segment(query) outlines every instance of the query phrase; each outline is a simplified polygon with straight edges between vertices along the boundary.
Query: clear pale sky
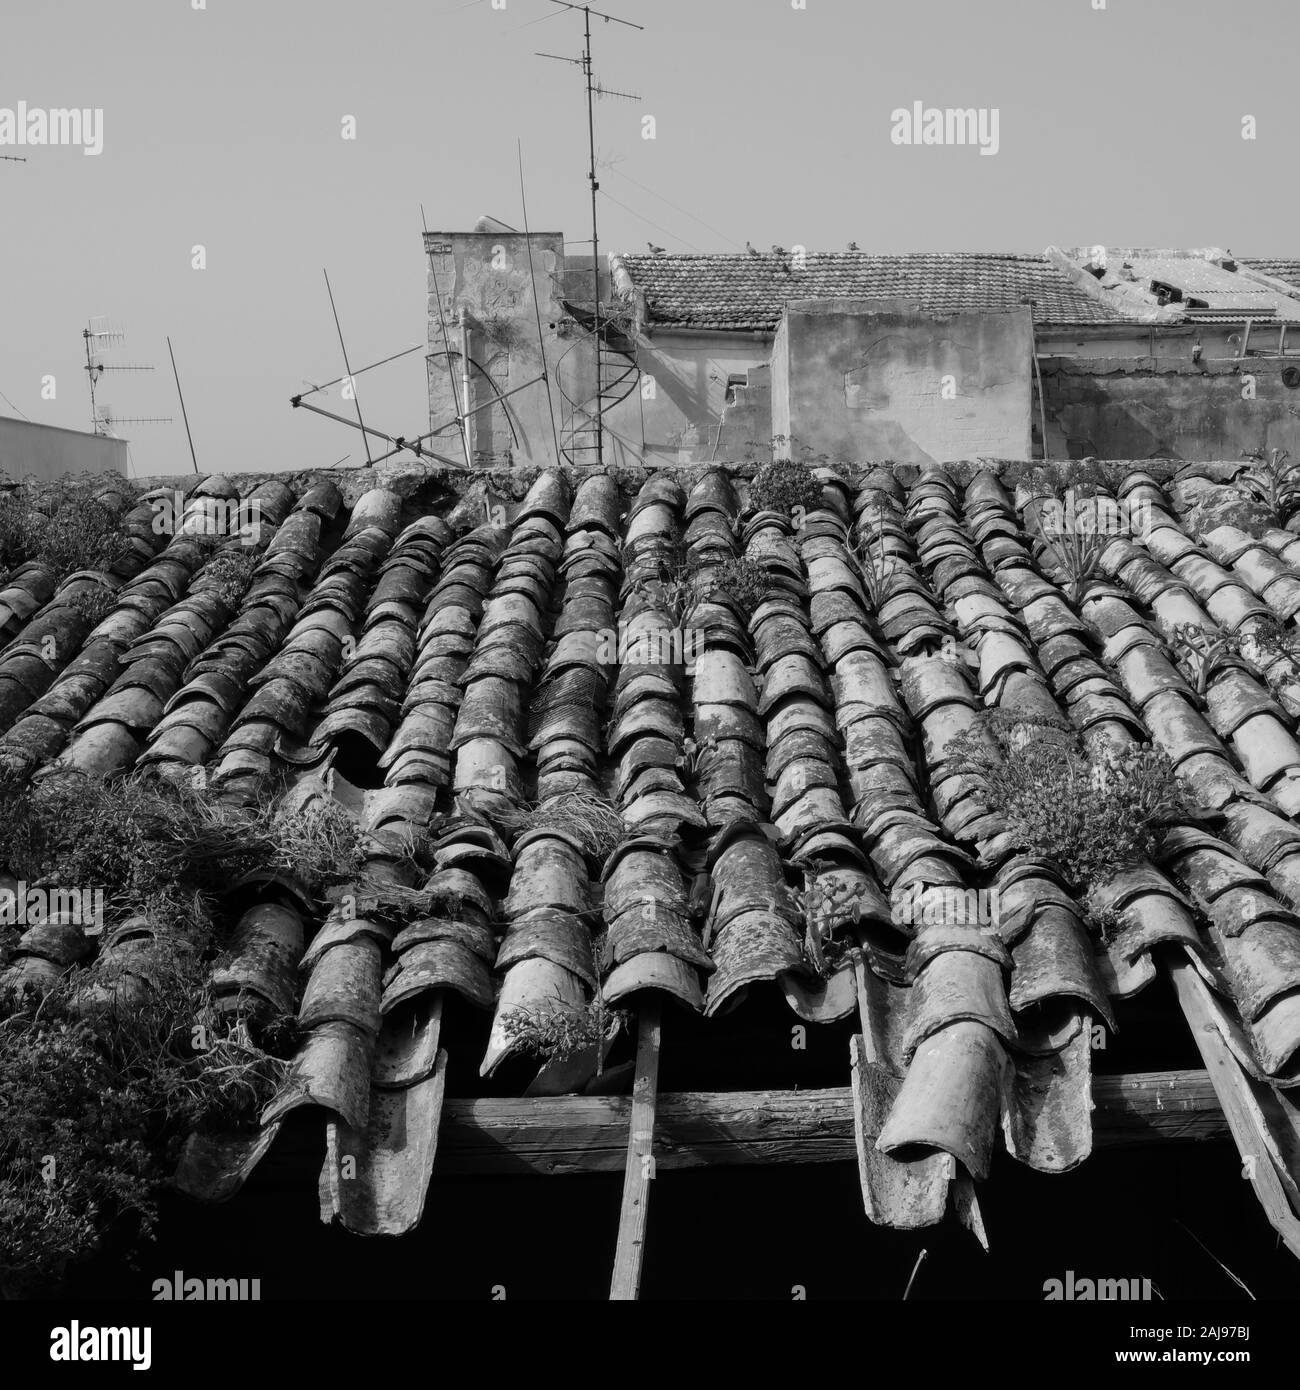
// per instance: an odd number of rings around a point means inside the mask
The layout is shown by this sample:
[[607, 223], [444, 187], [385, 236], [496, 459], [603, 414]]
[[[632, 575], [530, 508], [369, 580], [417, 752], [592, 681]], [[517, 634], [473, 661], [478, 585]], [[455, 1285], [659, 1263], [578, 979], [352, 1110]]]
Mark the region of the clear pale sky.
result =
[[[190, 470], [164, 337], [173, 337], [202, 472], [363, 463], [361, 435], [288, 406], [292, 393], [343, 371], [321, 271], [329, 268], [353, 367], [424, 341], [426, 302], [419, 204], [434, 230], [468, 229], [482, 212], [521, 226], [516, 141], [523, 142], [530, 226], [588, 237], [585, 111], [579, 69], [533, 57], [534, 50], [577, 55], [581, 20], [546, 0], [504, 1], [205, 0], [5, 0], [0, 15], [0, 108], [102, 107], [104, 150], [97, 158], [68, 147], [26, 148], [27, 164], [0, 163], [0, 391], [18, 411], [45, 423], [90, 427], [81, 331], [90, 315], [106, 315], [128, 333], [108, 361], [155, 363], [152, 375], [105, 375], [99, 396], [119, 415], [174, 416], [174, 423], [130, 429], [135, 474]], [[1049, 244], [1223, 245], [1241, 254], [1300, 255], [1300, 120], [1294, 98], [1300, 15], [1296, 0], [1105, 0], [896, 0], [805, 0], [608, 0], [603, 8], [646, 25], [645, 33], [596, 23], [596, 71], [605, 84], [642, 95], [597, 105], [603, 193], [601, 239], [606, 248], [739, 251], [745, 244], [864, 250], [1040, 250]], [[998, 108], [1000, 153], [891, 144], [891, 111], [918, 101], [937, 107]], [[366, 419], [398, 435], [427, 429], [423, 359], [419, 353], [360, 380]], [[1242, 140], [1243, 116], [1257, 118], [1257, 140]], [[207, 269], [190, 268], [194, 245], [206, 247]], [[656, 117], [657, 139], [641, 139], [644, 115]], [[55, 376], [57, 399], [40, 398], [45, 375]], [[356, 117], [357, 139], [341, 138], [344, 116]]]

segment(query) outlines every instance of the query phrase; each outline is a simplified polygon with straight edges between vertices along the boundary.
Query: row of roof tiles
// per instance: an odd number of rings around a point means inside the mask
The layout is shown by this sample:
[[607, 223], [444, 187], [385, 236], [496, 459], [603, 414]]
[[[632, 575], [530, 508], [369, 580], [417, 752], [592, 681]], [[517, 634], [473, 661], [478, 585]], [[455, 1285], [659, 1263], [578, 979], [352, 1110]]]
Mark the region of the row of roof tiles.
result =
[[[445, 1067], [440, 1006], [449, 992], [494, 1015], [482, 1070], [495, 1070], [516, 1048], [512, 1011], [636, 999], [651, 989], [714, 1017], [775, 986], [800, 1018], [823, 1023], [863, 1013], [853, 1074], [869, 1129], [863, 1164], [869, 1214], [894, 1225], [938, 1220], [950, 1203], [979, 1232], [971, 1180], [987, 1175], [999, 1131], [1015, 1157], [1047, 1172], [1073, 1167], [1090, 1151], [1090, 1033], [1176, 959], [1188, 960], [1235, 1062], [1294, 1131], [1300, 1066], [1300, 746], [1294, 734], [1300, 675], [1279, 658], [1266, 683], [1242, 664], [1215, 671], [1202, 700], [1162, 644], [1160, 623], [1240, 630], [1300, 611], [1299, 543], [1290, 532], [1189, 534], [1168, 495], [1138, 471], [1119, 490], [1152, 510], [1148, 529], [1105, 548], [1106, 582], [1073, 603], [1035, 525], [1042, 498], [981, 473], [963, 490], [937, 469], [907, 488], [881, 470], [855, 488], [825, 473], [822, 502], [795, 531], [788, 517], [747, 509], [743, 484], [711, 469], [686, 492], [672, 474], [653, 474], [629, 504], [603, 474], [572, 490], [558, 474], [539, 477], [511, 524], [456, 535], [436, 517], [400, 529], [400, 498], [378, 490], [357, 503], [338, 549], [323, 555], [320, 528], [339, 508], [331, 486], [273, 501], [275, 532], [234, 621], [207, 594], [200, 551], [182, 535], [155, 555], [139, 508], [126, 518], [138, 549], [131, 576], [75, 576], [51, 594], [37, 571], [19, 571], [0, 595], [4, 764], [29, 772], [54, 762], [104, 774], [151, 764], [174, 775], [205, 765], [216, 788], [240, 796], [272, 767], [297, 774], [296, 798], [344, 795], [371, 835], [369, 871], [422, 895], [406, 921], [366, 910], [364, 887], [330, 911], [278, 886], [242, 917], [218, 983], [236, 1009], [296, 1007], [305, 1040], [290, 1082], [254, 1136], [195, 1139], [182, 1182], [209, 1197], [235, 1191], [293, 1109], [321, 1107], [329, 1134], [321, 1213], [363, 1231], [400, 1231], [417, 1222], [433, 1167]], [[1129, 925], [1115, 940], [1096, 940], [1057, 869], [1017, 849], [953, 748], [979, 732], [981, 707], [1024, 718], [1065, 714], [1097, 753], [1152, 740], [1215, 819], [1171, 830], [1159, 858], [1116, 875], [1101, 896]], [[607, 856], [558, 823], [513, 833], [522, 800], [607, 793], [623, 816], [624, 840]], [[76, 657], [31, 674], [72, 588], [118, 582], [118, 607], [88, 635], [61, 628]], [[6, 978], [41, 986], [91, 954], [72, 928], [28, 930]], [[899, 895], [997, 889], [1002, 910], [994, 933], [944, 914], [898, 919]], [[712, 568], [742, 554], [767, 572], [771, 592], [752, 613], [709, 585]], [[346, 739], [368, 748], [385, 784], [369, 792], [330, 783], [329, 767]], [[432, 875], [415, 885], [397, 842], [441, 812]], [[817, 885], [818, 938], [847, 949], [811, 966], [808, 885]], [[865, 540], [890, 568], [885, 598], [861, 567], [852, 542]], [[686, 558], [700, 577], [682, 609], [661, 580]], [[138, 918], [105, 939], [100, 962], [149, 937]], [[974, 670], [939, 654], [957, 640], [973, 653]], [[361, 1157], [361, 1181], [343, 1182], [339, 1156]], [[689, 668], [680, 645], [683, 628], [698, 634]]]
[[615, 258], [615, 279], [643, 298], [648, 326], [774, 332], [787, 302], [838, 298], [874, 301], [904, 301], [929, 314], [1017, 310], [1031, 304], [1035, 321], [1045, 326], [1112, 325], [1147, 321], [1167, 303], [1166, 281], [1184, 296], [1162, 319], [1169, 323], [1185, 317], [1300, 318], [1300, 299], [1287, 295], [1285, 286], [1300, 288], [1300, 262], [1275, 259], [1242, 263], [1280, 282], [1281, 290], [1196, 255], [1133, 255], [1095, 282], [1088, 280], [1081, 261], [1069, 261], [1060, 253], [915, 253], [884, 255], [859, 252], [792, 252], [775, 247], [773, 251], [742, 254], [628, 254]]

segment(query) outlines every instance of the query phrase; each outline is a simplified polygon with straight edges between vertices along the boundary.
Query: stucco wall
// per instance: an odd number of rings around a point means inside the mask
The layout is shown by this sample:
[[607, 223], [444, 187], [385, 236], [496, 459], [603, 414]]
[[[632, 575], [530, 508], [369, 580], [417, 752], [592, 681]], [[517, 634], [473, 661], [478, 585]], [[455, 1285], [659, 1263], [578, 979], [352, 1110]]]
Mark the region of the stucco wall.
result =
[[1285, 363], [1277, 359], [1247, 359], [1239, 364], [1157, 360], [1140, 365], [1116, 360], [1068, 361], [1058, 359], [1043, 362], [1043, 382], [1048, 422], [1048, 447], [1052, 457], [1148, 458], [1166, 457], [1198, 462], [1239, 457], [1247, 449], [1282, 447], [1300, 458], [1300, 388], [1288, 388], [1281, 379]]
[[774, 372], [779, 384], [782, 343], [788, 360], [788, 428], [783, 429], [782, 386], [774, 385], [774, 433], [789, 435], [799, 448], [836, 459], [891, 459], [900, 463], [938, 463], [989, 457], [1027, 457], [1029, 453], [1033, 338], [1029, 310], [930, 316], [903, 305], [847, 300], [791, 303], [778, 330]]
[[44, 481], [54, 480], [66, 474], [89, 472], [115, 472], [126, 475], [128, 452], [127, 441], [0, 416], [0, 472], [16, 479], [32, 476]]
[[[531, 274], [526, 236], [497, 231], [480, 233], [432, 233], [428, 242], [429, 352], [444, 353], [443, 322], [452, 348], [450, 375], [445, 355], [429, 363], [430, 429], [457, 416], [462, 377], [460, 310], [469, 315], [469, 354], [490, 376], [502, 394], [542, 373], [533, 295], [537, 296], [547, 359], [553, 369], [574, 339], [561, 337], [555, 329], [561, 314], [558, 295], [564, 264], [563, 233], [533, 233]], [[481, 370], [470, 369], [470, 407], [484, 406], [471, 416], [471, 447], [484, 463], [508, 445], [516, 458], [543, 464], [555, 457], [551, 419], [544, 384], [521, 391], [499, 405]], [[430, 446], [449, 457], [464, 459], [459, 429], [452, 423], [442, 428]], [[575, 361], [570, 357], [561, 370], [573, 371]], [[438, 313], [438, 295], [442, 303], [442, 321]]]
[[[606, 421], [617, 447], [638, 456], [643, 446], [647, 464], [692, 463], [766, 456], [772, 432], [766, 359], [771, 347], [767, 342], [719, 335], [658, 336], [638, 342], [637, 360], [643, 376], [640, 389], [611, 412]], [[744, 378], [731, 390], [734, 400], [727, 403], [731, 378]]]

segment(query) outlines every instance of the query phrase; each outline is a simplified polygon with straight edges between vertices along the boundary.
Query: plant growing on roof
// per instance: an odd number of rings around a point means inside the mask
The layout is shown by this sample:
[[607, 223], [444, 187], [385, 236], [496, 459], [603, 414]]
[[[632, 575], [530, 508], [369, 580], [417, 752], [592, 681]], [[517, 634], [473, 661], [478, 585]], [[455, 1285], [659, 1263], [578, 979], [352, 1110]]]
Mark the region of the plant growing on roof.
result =
[[1085, 913], [1091, 926], [1095, 928], [1102, 942], [1107, 945], [1119, 938], [1132, 922], [1131, 912], [1124, 910], [1117, 910], [1112, 907], [1104, 907], [1085, 901]]
[[877, 613], [890, 596], [893, 581], [900, 571], [895, 556], [886, 554], [884, 535], [885, 510], [883, 502], [878, 502], [876, 514], [874, 538], [864, 538], [860, 522], [858, 537], [851, 548], [872, 612]]
[[1300, 654], [1300, 632], [1275, 616], [1257, 619], [1249, 630], [1236, 635], [1236, 640], [1244, 655], [1250, 660], [1271, 663], [1281, 660], [1296, 661]]
[[804, 916], [806, 924], [803, 952], [810, 969], [820, 978], [826, 978], [834, 971], [853, 945], [851, 941], [836, 938], [834, 933], [849, 922], [857, 920], [863, 888], [861, 881], [850, 885], [838, 878], [806, 870], [804, 888], [788, 890], [796, 905]]
[[1109, 537], [1071, 529], [1049, 538], [1044, 534], [1042, 542], [1044, 558], [1049, 558], [1054, 572], [1053, 577], [1064, 590], [1072, 605], [1078, 605], [1093, 585], [1101, 582], [1104, 577], [1100, 569], [1100, 560], [1109, 542]]
[[987, 808], [1001, 815], [1015, 844], [1029, 853], [1052, 860], [1075, 887], [1084, 891], [1107, 880], [1121, 869], [1153, 853], [1159, 833], [1167, 826], [1197, 818], [1163, 751], [1137, 744], [1103, 758], [1085, 755], [1074, 730], [1062, 721], [1019, 717], [1013, 713], [999, 711], [983, 714], [975, 728], [953, 741], [950, 751], [956, 767], [981, 779]]
[[1099, 490], [1111, 488], [1123, 475], [1123, 466], [1104, 465], [1094, 458], [1037, 463], [1029, 466], [1023, 476], [1032, 485], [1043, 489], [1058, 501], [1070, 490], [1083, 497], [1094, 496]]
[[690, 569], [684, 564], [675, 564], [661, 557], [654, 577], [641, 577], [634, 583], [633, 591], [641, 596], [652, 606], [665, 612], [674, 624], [680, 624], [695, 598], [697, 571]]
[[92, 976], [102, 999], [92, 1008], [84, 991], [86, 971], [66, 977], [39, 1002], [28, 997], [0, 1023], [0, 1269], [0, 1282], [17, 1293], [40, 1293], [110, 1240], [133, 1248], [156, 1234], [159, 1196], [170, 1179], [182, 1141], [195, 1130], [224, 1132], [253, 1124], [288, 1072], [284, 1056], [293, 1044], [293, 1031], [280, 1030], [275, 1050], [265, 1050], [242, 1021], [224, 1021], [214, 1007], [207, 980], [210, 965], [200, 953], [165, 940], [131, 953], [129, 967], [133, 988], [128, 1006], [114, 1001], [125, 967], [102, 967]]
[[85, 621], [92, 630], [116, 607], [116, 594], [111, 590], [97, 585], [79, 589], [69, 596], [68, 603]]
[[1205, 697], [1210, 680], [1227, 668], [1241, 664], [1242, 640], [1239, 635], [1220, 630], [1216, 631], [1195, 623], [1182, 623], [1166, 629], [1176, 657], [1184, 671], [1194, 682], [1198, 696]]
[[774, 587], [772, 576], [764, 567], [747, 558], [733, 557], [711, 568], [708, 572], [708, 585], [707, 596], [711, 598], [720, 594], [728, 597], [746, 614], [752, 613], [771, 593]]
[[805, 465], [788, 458], [779, 458], [762, 464], [757, 468], [749, 490], [750, 503], [756, 511], [773, 511], [789, 516], [797, 506], [808, 511], [820, 505], [822, 486]]
[[1293, 667], [1300, 655], [1300, 633], [1276, 617], [1257, 619], [1249, 630], [1235, 633], [1210, 629], [1194, 624], [1183, 624], [1165, 630], [1182, 669], [1194, 683], [1198, 695], [1204, 698], [1210, 682], [1216, 675], [1233, 666], [1241, 667], [1266, 682], [1276, 693], [1294, 672], [1276, 667], [1279, 661]]
[[611, 1044], [630, 1022], [628, 1011], [609, 1008], [598, 991], [585, 1006], [574, 1007], [558, 997], [535, 1009], [515, 1008], [503, 1014], [500, 1021], [506, 1036], [521, 1050], [546, 1062], [565, 1061], [588, 1049], [596, 1049], [596, 1075], [602, 1074], [605, 1057]]
[[1232, 484], [1234, 490], [1262, 505], [1276, 525], [1283, 527], [1300, 503], [1300, 460], [1291, 461], [1288, 449], [1273, 448], [1266, 453], [1262, 448], [1243, 452], [1243, 457], [1252, 460], [1255, 466]]
[[130, 549], [129, 540], [121, 530], [119, 514], [94, 495], [105, 490], [104, 476], [88, 475], [78, 478], [66, 478], [51, 484], [24, 482], [0, 494], [0, 572], [31, 561], [47, 566], [57, 581], [80, 569], [108, 570], [125, 558]]
[[676, 761], [676, 767], [686, 785], [697, 785], [702, 779], [706, 778], [715, 759], [721, 756], [717, 736], [711, 735], [698, 742], [688, 735], [684, 740], [683, 751]]
[[205, 565], [200, 578], [204, 591], [211, 591], [224, 606], [233, 612], [238, 610], [250, 585], [253, 574], [263, 557], [257, 550], [241, 546], [238, 550], [227, 549], [218, 554]]
[[0, 862], [23, 882], [102, 887], [110, 923], [136, 913], [145, 902], [167, 922], [200, 924], [210, 919], [211, 902], [237, 879], [253, 873], [292, 873], [312, 892], [355, 876], [364, 862], [364, 841], [357, 823], [341, 805], [326, 797], [303, 807], [281, 808], [267, 795], [250, 807], [233, 807], [190, 783], [139, 775], [108, 781], [69, 769], [0, 798]]
[[556, 794], [526, 809], [502, 813], [498, 818], [503, 827], [517, 834], [536, 829], [550, 829], [566, 831], [579, 838], [583, 845], [589, 847], [594, 856], [602, 859], [612, 853], [626, 834], [625, 823], [621, 814], [608, 799], [595, 794], [576, 790]]

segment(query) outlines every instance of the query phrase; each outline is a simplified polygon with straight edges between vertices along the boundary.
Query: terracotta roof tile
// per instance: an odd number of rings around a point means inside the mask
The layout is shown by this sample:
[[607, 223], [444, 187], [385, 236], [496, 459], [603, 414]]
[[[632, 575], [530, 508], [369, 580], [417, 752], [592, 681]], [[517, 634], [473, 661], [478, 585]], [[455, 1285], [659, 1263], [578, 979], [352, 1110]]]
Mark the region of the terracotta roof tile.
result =
[[1036, 321], [1046, 324], [1106, 324], [1126, 321], [1124, 315], [1084, 293], [1041, 254], [985, 253], [918, 253], [887, 255], [809, 252], [802, 268], [793, 268], [789, 259], [767, 252], [756, 255], [627, 255], [622, 258], [638, 291], [644, 294], [651, 325], [742, 331], [774, 331], [786, 301], [804, 299], [846, 298], [914, 301], [928, 313], [1019, 309], [1032, 297]]
[[1241, 263], [1300, 289], [1300, 258], [1252, 258]]
[[[356, 1231], [398, 1233], [418, 1223], [431, 1173], [449, 1047], [465, 1051], [494, 1084], [558, 1095], [586, 1084], [596, 1055], [527, 1068], [511, 1020], [520, 1010], [583, 1009], [595, 992], [635, 1009], [653, 992], [671, 997], [724, 1039], [730, 1012], [766, 995], [814, 1025], [860, 1016], [852, 1077], [864, 1136], [863, 1197], [874, 1221], [903, 1225], [941, 1220], [951, 1188], [963, 1221], [982, 1231], [975, 1192], [1000, 1144], [1040, 1172], [1070, 1169], [1091, 1152], [1092, 1030], [1114, 1027], [1116, 1006], [1170, 971], [1187, 961], [1235, 1067], [1270, 1100], [1264, 1123], [1295, 1123], [1300, 1089], [1300, 754], [1295, 714], [1300, 675], [1281, 659], [1262, 676], [1230, 663], [1209, 673], [1206, 701], [1164, 646], [1156, 600], [1174, 594], [1182, 620], [1240, 628], [1295, 611], [1295, 540], [1289, 533], [1189, 532], [1174, 497], [1137, 472], [1118, 491], [1152, 503], [1151, 527], [1106, 547], [1103, 579], [1072, 598], [1058, 558], [1039, 533], [1040, 497], [981, 472], [965, 487], [937, 468], [904, 482], [879, 468], [850, 484], [824, 472], [821, 502], [802, 521], [750, 508], [746, 483], [713, 469], [688, 488], [667, 472], [621, 497], [609, 478], [540, 477], [507, 524], [462, 532], [428, 515], [403, 528], [400, 498], [376, 491], [347, 512], [327, 489], [302, 496], [280, 524], [237, 613], [211, 601], [204, 554], [183, 537], [128, 564], [118, 606], [66, 663], [31, 669], [30, 644], [67, 605], [65, 590], [28, 571], [8, 586], [0, 664], [0, 763], [45, 775], [56, 758], [111, 773], [150, 763], [173, 776], [201, 766], [231, 796], [272, 768], [288, 776], [293, 805], [338, 799], [369, 835], [369, 872], [410, 896], [401, 921], [369, 909], [360, 883], [350, 905], [313, 903], [290, 875], [242, 887], [230, 954], [213, 981], [224, 1009], [295, 1008], [304, 1037], [288, 1086], [267, 1110], [261, 1135], [191, 1142], [180, 1175], [187, 1191], [223, 1199], [239, 1188], [291, 1109], [318, 1106], [328, 1135], [321, 1209]], [[1099, 890], [1125, 929], [1101, 938], [1055, 867], [1021, 852], [959, 751], [990, 708], [1025, 720], [1064, 715], [1097, 754], [1152, 740], [1218, 819], [1168, 831], [1155, 862], [1134, 863]], [[43, 990], [68, 969], [94, 973], [154, 930], [140, 917], [112, 925], [94, 961], [87, 938], [58, 930], [24, 934], [2, 979]], [[611, 838], [529, 809], [576, 792], [606, 799]], [[755, 608], [712, 582], [731, 558], [765, 569], [771, 590]], [[396, 843], [434, 818], [437, 832], [418, 874]], [[863, 544], [889, 556], [884, 574], [861, 563]], [[483, 1012], [476, 1030], [441, 1002]], [[997, 916], [979, 919], [980, 895], [995, 893]], [[694, 559], [693, 586], [672, 578]]]

